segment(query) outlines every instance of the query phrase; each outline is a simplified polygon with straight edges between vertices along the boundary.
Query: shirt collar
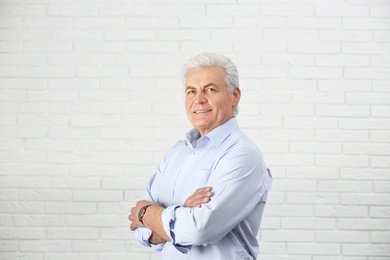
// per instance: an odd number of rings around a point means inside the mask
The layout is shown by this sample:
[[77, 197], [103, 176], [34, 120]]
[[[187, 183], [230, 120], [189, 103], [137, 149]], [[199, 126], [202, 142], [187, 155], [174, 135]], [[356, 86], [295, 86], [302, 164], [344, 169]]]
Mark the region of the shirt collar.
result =
[[[207, 139], [212, 141], [218, 148], [222, 143], [231, 133], [239, 128], [238, 123], [236, 117], [231, 118], [231, 119], [219, 126], [214, 129], [202, 138], [207, 138]], [[200, 137], [200, 135], [199, 131], [195, 128], [191, 130], [185, 135], [185, 141], [191, 144], [194, 148], [196, 143]]]

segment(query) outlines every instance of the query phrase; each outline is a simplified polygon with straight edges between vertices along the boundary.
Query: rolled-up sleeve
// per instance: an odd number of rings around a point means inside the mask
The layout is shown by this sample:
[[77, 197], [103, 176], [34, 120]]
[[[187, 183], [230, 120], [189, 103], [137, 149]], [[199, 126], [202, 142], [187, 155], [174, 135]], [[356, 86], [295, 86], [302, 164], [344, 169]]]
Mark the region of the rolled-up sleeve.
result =
[[176, 248], [178, 250], [183, 253], [187, 253], [190, 251], [191, 247], [190, 245], [186, 246], [179, 245], [176, 241], [176, 237], [174, 231], [174, 227], [176, 220], [176, 209], [180, 207], [178, 206], [171, 206], [166, 208], [163, 212], [162, 217], [163, 226], [165, 231], [170, 237], [172, 241], [172, 243]]
[[151, 244], [149, 241], [150, 238], [152, 234], [152, 232], [150, 229], [146, 228], [137, 228], [133, 233], [133, 234], [135, 238], [140, 244], [144, 246], [151, 247], [157, 251], [161, 251], [164, 245], [164, 243], [158, 244]]

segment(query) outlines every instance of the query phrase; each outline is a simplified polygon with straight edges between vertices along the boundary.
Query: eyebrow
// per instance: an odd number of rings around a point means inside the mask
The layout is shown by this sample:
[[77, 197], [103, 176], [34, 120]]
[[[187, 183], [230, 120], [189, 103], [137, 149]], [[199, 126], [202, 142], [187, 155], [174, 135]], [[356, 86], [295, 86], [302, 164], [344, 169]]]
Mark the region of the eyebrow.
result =
[[[218, 85], [212, 82], [208, 84], [201, 88], [203, 88], [204, 89], [211, 86], [218, 87]], [[187, 86], [185, 90], [192, 89], [196, 89], [196, 87], [191, 86]]]

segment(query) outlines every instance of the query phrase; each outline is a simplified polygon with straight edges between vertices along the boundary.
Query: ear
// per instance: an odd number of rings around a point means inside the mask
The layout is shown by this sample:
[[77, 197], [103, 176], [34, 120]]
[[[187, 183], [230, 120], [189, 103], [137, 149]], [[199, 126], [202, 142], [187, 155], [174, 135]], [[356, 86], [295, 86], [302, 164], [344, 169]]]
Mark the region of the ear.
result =
[[232, 95], [233, 99], [233, 105], [235, 106], [239, 103], [241, 95], [241, 92], [239, 87], [238, 87], [233, 91]]

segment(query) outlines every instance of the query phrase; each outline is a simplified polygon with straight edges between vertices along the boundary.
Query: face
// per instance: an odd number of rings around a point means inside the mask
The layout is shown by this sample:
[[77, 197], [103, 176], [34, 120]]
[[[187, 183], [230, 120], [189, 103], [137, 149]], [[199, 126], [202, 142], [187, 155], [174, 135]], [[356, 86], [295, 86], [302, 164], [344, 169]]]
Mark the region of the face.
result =
[[234, 108], [239, 102], [241, 93], [239, 88], [236, 88], [233, 93], [229, 93], [225, 80], [226, 72], [220, 67], [208, 68], [194, 69], [189, 71], [186, 77], [185, 83], [186, 93], [185, 104], [187, 116], [192, 125], [200, 132], [201, 136], [204, 136], [215, 128], [234, 117]]

